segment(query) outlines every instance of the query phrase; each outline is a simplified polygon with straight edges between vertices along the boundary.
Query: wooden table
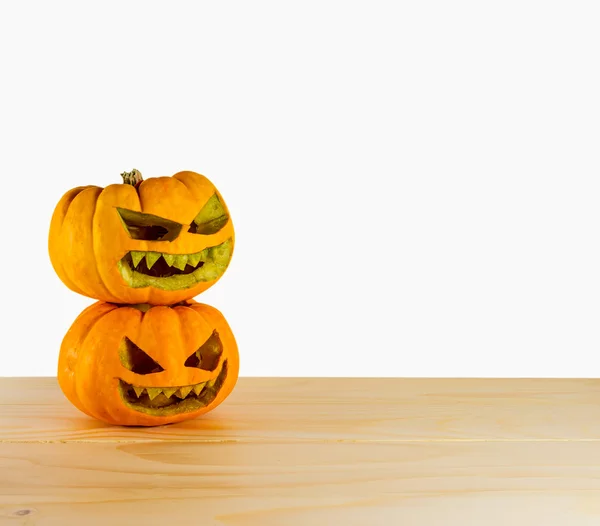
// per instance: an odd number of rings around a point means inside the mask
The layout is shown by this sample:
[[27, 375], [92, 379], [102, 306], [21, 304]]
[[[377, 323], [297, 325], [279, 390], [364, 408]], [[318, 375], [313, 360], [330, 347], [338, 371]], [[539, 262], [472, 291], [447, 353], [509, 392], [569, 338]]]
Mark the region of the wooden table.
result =
[[112, 428], [80, 414], [64, 399], [54, 378], [0, 378], [0, 524], [18, 525], [152, 525], [157, 524], [295, 526], [299, 525], [506, 526], [600, 526], [600, 380], [370, 379], [241, 379], [232, 396], [219, 408], [204, 418], [182, 424], [157, 428]]

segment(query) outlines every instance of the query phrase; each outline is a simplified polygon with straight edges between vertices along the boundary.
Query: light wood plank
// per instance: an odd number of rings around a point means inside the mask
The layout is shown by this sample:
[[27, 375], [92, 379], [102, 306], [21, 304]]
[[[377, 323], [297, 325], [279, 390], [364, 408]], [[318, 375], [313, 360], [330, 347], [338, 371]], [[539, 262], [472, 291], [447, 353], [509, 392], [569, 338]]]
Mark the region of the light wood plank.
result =
[[533, 525], [596, 526], [600, 523], [600, 442], [576, 442], [387, 443], [193, 443], [138, 443], [0, 444], [0, 517], [8, 524], [62, 525], [69, 524], [162, 524], [179, 519], [185, 524], [285, 526], [324, 525], [358, 525], [463, 526], [467, 524], [493, 526], [529, 526]]
[[149, 440], [222, 441], [285, 441], [377, 441], [518, 440], [600, 440], [600, 380], [567, 379], [411, 379], [277, 378], [242, 378], [231, 396], [220, 408], [202, 418], [174, 426], [144, 429], [112, 427], [93, 420], [75, 410], [62, 395], [54, 378], [5, 378], [0, 380], [0, 442], [79, 441], [145, 441]]

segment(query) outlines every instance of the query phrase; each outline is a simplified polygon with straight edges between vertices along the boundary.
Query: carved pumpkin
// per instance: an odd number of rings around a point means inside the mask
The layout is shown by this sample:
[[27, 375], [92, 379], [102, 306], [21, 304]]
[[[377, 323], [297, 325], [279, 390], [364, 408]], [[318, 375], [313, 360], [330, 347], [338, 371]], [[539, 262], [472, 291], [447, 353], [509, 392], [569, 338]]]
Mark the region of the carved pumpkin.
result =
[[58, 380], [63, 393], [79, 409], [90, 416], [111, 424], [123, 425], [150, 426], [172, 423], [194, 418], [215, 408], [229, 395], [237, 381], [239, 365], [238, 351], [235, 339], [223, 315], [213, 307], [192, 301], [170, 307], [144, 305], [126, 306], [97, 302], [83, 311], [75, 321], [63, 339], [59, 357]]
[[203, 175], [187, 171], [178, 173], [170, 177], [159, 177], [142, 180], [140, 172], [123, 173], [124, 184], [116, 184], [103, 188], [95, 186], [78, 187], [67, 192], [59, 202], [52, 217], [49, 235], [49, 253], [52, 264], [60, 279], [73, 291], [99, 300], [116, 303], [166, 305], [192, 298], [210, 287], [222, 276], [229, 264], [234, 248], [234, 229], [225, 202], [213, 184]]

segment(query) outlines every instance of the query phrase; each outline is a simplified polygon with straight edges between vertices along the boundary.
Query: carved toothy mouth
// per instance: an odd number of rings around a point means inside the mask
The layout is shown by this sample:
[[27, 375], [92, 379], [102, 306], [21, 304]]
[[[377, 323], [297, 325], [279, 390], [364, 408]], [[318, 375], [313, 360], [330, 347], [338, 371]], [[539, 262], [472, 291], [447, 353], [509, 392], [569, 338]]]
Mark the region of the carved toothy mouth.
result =
[[139, 412], [157, 416], [164, 416], [197, 411], [213, 402], [224, 384], [227, 374], [227, 360], [225, 360], [217, 377], [205, 382], [184, 386], [158, 387], [150, 387], [134, 386], [119, 378], [119, 393], [126, 406]]
[[139, 288], [151, 286], [163, 290], [178, 290], [193, 287], [196, 283], [216, 280], [224, 273], [230, 261], [232, 252], [232, 240], [229, 239], [219, 245], [206, 248], [199, 252], [191, 254], [173, 254], [151, 251], [130, 251], [119, 261], [117, 265], [122, 277], [131, 288]]

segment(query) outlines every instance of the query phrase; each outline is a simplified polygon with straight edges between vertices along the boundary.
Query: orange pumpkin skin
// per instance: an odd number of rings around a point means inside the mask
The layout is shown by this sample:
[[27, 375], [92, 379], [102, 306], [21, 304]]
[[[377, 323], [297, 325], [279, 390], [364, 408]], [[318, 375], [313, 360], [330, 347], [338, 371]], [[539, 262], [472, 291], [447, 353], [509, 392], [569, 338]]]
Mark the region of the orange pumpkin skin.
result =
[[[135, 306], [122, 306], [101, 302], [97, 302], [84, 310], [69, 329], [62, 342], [58, 366], [58, 381], [63, 392], [70, 402], [87, 415], [110, 424], [130, 426], [153, 426], [173, 423], [195, 418], [214, 409], [229, 395], [237, 382], [239, 367], [239, 359], [236, 341], [227, 322], [221, 313], [213, 307], [193, 301], [189, 301], [182, 305], [172, 306], [148, 306], [146, 312]], [[151, 360], [160, 366], [161, 371], [139, 373], [124, 363], [120, 351], [125, 341], [132, 341]], [[218, 336], [220, 353], [213, 355], [212, 371], [189, 365], [190, 357], [196, 357], [196, 350], [206, 348], [206, 341], [214, 341], [214, 334]], [[161, 393], [151, 402], [150, 391]], [[150, 406], [160, 400], [169, 405]], [[142, 392], [139, 397], [133, 386]], [[191, 390], [194, 385], [198, 392]]]
[[[116, 184], [105, 187], [85, 186], [67, 191], [57, 205], [52, 216], [48, 240], [50, 260], [56, 273], [66, 286], [78, 293], [101, 301], [128, 304], [148, 303], [154, 305], [169, 305], [192, 298], [216, 283], [229, 264], [235, 240], [233, 224], [221, 195], [208, 178], [195, 172], [183, 171], [169, 177], [148, 178], [135, 186], [131, 184]], [[183, 287], [143, 285], [138, 282], [135, 286], [127, 282], [119, 265], [132, 251], [178, 255], [197, 254], [206, 249], [226, 245], [227, 253], [225, 263], [198, 280]], [[119, 214], [118, 208], [159, 217], [179, 224], [183, 227], [176, 238], [171, 240], [149, 240], [132, 237]], [[191, 232], [187, 229], [212, 196], [217, 196], [228, 219], [219, 231], [205, 235]]]

